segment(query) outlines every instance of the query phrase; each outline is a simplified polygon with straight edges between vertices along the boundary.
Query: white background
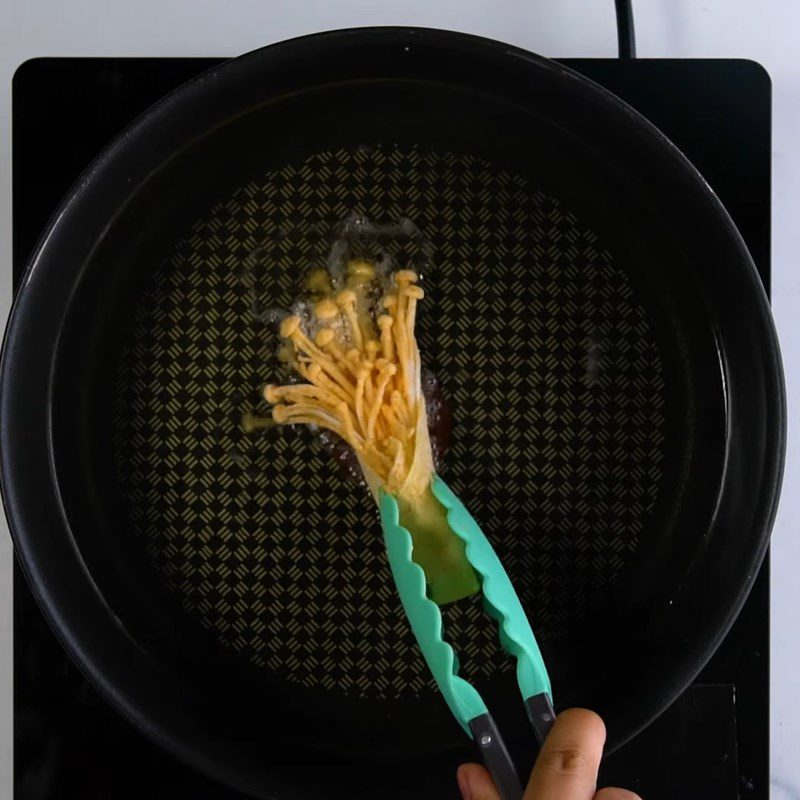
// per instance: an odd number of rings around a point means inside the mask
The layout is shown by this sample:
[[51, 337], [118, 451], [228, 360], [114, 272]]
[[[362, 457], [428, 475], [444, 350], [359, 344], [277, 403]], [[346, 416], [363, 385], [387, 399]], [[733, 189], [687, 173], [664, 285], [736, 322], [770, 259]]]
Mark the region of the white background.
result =
[[[547, 55], [608, 57], [616, 55], [613, 0], [226, 0], [0, 0], [0, 320], [5, 318], [10, 300], [11, 264], [11, 207], [10, 88], [13, 71], [26, 59], [39, 56], [232, 56], [282, 39], [326, 29], [365, 25], [398, 24], [448, 28], [492, 37]], [[774, 94], [773, 283], [774, 307], [784, 354], [789, 397], [790, 441], [782, 502], [774, 535], [772, 607], [772, 773], [774, 799], [800, 798], [800, 693], [794, 676], [800, 667], [800, 542], [796, 533], [800, 519], [800, 453], [793, 452], [795, 396], [800, 392], [800, 279], [796, 265], [800, 247], [800, 6], [799, 0], [634, 0], [639, 56], [644, 57], [744, 57], [760, 61], [772, 75]], [[4, 527], [0, 531], [0, 798], [11, 798], [11, 546]]]

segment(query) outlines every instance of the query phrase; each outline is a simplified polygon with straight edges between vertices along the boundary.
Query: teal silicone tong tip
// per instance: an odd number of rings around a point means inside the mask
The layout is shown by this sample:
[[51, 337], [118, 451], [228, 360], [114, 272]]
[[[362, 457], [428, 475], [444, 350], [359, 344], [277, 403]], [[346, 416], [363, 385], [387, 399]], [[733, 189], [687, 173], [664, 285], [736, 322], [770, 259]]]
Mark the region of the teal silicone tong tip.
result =
[[[521, 797], [521, 786], [505, 746], [484, 702], [475, 688], [458, 675], [458, 659], [451, 645], [444, 640], [442, 615], [438, 606], [428, 597], [424, 572], [413, 560], [413, 543], [409, 531], [399, 524], [399, 510], [395, 497], [381, 492], [379, 499], [381, 521], [389, 562], [403, 607], [419, 646], [440, 691], [455, 718], [467, 733], [476, 740], [504, 800]], [[492, 546], [476, 522], [457, 497], [437, 475], [432, 484], [433, 494], [446, 510], [449, 527], [464, 542], [466, 558], [480, 577], [485, 608], [497, 623], [501, 647], [516, 659], [516, 676], [529, 719], [540, 742], [544, 739], [554, 719], [551, 684], [541, 653], [530, 625], [510, 580]]]
[[413, 543], [409, 531], [400, 525], [398, 504], [393, 497], [382, 492], [380, 499], [380, 510], [385, 543], [392, 572], [403, 607], [419, 646], [441, 693], [454, 716], [470, 736], [469, 720], [487, 712], [487, 707], [478, 693], [468, 682], [458, 676], [458, 663], [452, 646], [444, 640], [442, 615], [438, 606], [427, 597], [426, 580], [423, 569], [412, 560]]

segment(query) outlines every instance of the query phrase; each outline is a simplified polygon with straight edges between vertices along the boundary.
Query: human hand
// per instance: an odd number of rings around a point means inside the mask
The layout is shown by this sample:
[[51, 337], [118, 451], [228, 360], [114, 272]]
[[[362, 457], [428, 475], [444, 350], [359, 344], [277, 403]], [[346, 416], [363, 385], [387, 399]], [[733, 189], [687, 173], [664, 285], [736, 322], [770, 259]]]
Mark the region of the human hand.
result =
[[[596, 713], [581, 709], [571, 709], [558, 716], [543, 746], [534, 766], [523, 800], [641, 800], [635, 793], [617, 788], [596, 789], [597, 777], [606, 735], [604, 723]], [[464, 764], [458, 769], [457, 780], [464, 800], [501, 800], [499, 795], [486, 769], [479, 764]]]

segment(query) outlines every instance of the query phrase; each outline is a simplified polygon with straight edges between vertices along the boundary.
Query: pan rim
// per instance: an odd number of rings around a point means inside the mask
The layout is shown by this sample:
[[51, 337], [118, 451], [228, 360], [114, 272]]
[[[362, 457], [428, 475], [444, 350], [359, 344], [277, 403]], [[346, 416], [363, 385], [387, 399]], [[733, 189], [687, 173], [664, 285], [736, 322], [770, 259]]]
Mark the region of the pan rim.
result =
[[[6, 442], [20, 442], [19, 429], [31, 424], [34, 413], [30, 409], [24, 418], [14, 398], [17, 379], [25, 377], [25, 334], [32, 329], [33, 294], [38, 272], [44, 270], [64, 231], [80, 213], [80, 206], [103, 179], [106, 168], [127, 149], [129, 143], [146, 135], [191, 97], [201, 101], [206, 84], [235, 80], [238, 69], [257, 68], [259, 63], [292, 56], [292, 50], [327, 40], [331, 46], [346, 46], [351, 37], [372, 36], [392, 43], [426, 37], [445, 49], [456, 41], [466, 49], [517, 59], [533, 69], [559, 73], [560, 79], [576, 80], [602, 96], [611, 107], [648, 131], [692, 179], [696, 190], [703, 194], [737, 249], [746, 268], [742, 273], [756, 294], [762, 319], [763, 352], [771, 386], [771, 437], [773, 457], [758, 505], [762, 534], [754, 546], [752, 562], [745, 566], [749, 579], [727, 612], [705, 657], [671, 682], [676, 686], [673, 696], [640, 725], [639, 731], [669, 704], [697, 673], [724, 636], [741, 608], [767, 547], [768, 535], [776, 511], [785, 443], [785, 401], [777, 339], [771, 321], [765, 295], [747, 250], [729, 216], [697, 171], [663, 135], [615, 96], [562, 66], [504, 44], [461, 34], [412, 28], [360, 28], [308, 36], [270, 46], [217, 67], [167, 96], [138, 119], [94, 161], [68, 194], [46, 229], [31, 259], [9, 319], [0, 366], [0, 433]], [[128, 702], [96, 666], [82, 634], [62, 614], [57, 592], [49, 591], [39, 554], [31, 546], [31, 533], [26, 511], [20, 508], [19, 475], [26, 471], [28, 457], [12, 446], [3, 448], [0, 472], [4, 502], [19, 558], [29, 582], [54, 629], [73, 658], [123, 714], [184, 759], [230, 783], [230, 773], [220, 773], [179, 738], [171, 737], [137, 714], [137, 704]], [[57, 481], [51, 465], [50, 480]]]

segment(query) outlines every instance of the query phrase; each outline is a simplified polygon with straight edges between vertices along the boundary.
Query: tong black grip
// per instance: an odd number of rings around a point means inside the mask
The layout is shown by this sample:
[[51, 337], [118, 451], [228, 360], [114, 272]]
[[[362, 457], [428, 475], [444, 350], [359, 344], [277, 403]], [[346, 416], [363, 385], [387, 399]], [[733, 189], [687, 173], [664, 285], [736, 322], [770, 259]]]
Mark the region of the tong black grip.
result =
[[469, 724], [476, 743], [482, 755], [485, 764], [492, 778], [500, 796], [501, 800], [522, 800], [523, 790], [516, 769], [510, 755], [491, 714], [487, 713], [471, 719]]
[[525, 707], [530, 723], [534, 730], [538, 742], [541, 747], [555, 722], [556, 715], [551, 700], [547, 693], [541, 693], [528, 698], [525, 702]]
[[[488, 712], [470, 720], [469, 725], [475, 741], [502, 800], [521, 800], [524, 791], [514, 764], [492, 716]], [[525, 702], [526, 711], [540, 747], [543, 743], [555, 722], [556, 715], [548, 693], [542, 693], [528, 698]]]

